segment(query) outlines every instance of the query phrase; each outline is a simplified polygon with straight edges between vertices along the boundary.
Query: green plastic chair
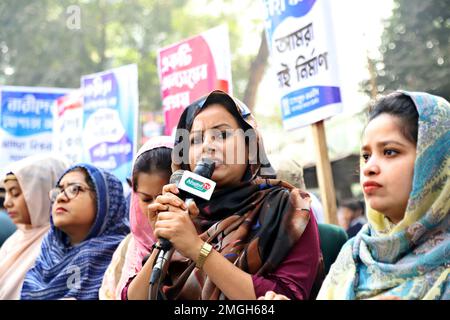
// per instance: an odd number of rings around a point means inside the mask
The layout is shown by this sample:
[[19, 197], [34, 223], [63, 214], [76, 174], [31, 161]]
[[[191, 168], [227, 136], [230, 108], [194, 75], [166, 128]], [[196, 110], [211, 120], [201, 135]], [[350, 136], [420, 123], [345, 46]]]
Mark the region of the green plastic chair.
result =
[[332, 224], [323, 223], [319, 223], [318, 225], [320, 241], [320, 245], [324, 260], [324, 268], [325, 274], [328, 274], [330, 268], [336, 259], [342, 247], [348, 239], [347, 233], [345, 231], [342, 227]]

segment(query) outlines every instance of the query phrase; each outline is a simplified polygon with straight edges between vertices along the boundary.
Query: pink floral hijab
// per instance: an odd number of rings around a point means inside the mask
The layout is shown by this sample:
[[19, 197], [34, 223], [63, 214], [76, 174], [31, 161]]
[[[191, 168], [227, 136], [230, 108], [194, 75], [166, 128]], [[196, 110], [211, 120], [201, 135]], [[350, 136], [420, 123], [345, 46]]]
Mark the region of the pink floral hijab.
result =
[[[138, 204], [138, 195], [133, 191], [131, 195], [130, 216], [130, 225], [131, 231], [135, 240], [136, 254], [136, 262], [140, 267], [142, 260], [149, 252], [152, 246], [156, 241], [153, 235], [153, 231], [146, 216], [142, 212]], [[167, 136], [158, 136], [149, 140], [141, 147], [136, 156], [133, 165], [133, 169], [136, 161], [142, 154], [151, 150], [162, 147], [173, 149], [174, 143], [174, 138]]]
[[[153, 235], [153, 231], [146, 216], [141, 210], [139, 206], [137, 193], [132, 190], [130, 197], [130, 226], [131, 232], [121, 243], [114, 253], [112, 260], [104, 276], [102, 286], [99, 292], [100, 299], [111, 300], [120, 300], [122, 290], [126, 285], [129, 279], [138, 273], [142, 267], [142, 260], [150, 251], [152, 246], [156, 241]], [[167, 136], [158, 136], [150, 139], [140, 148], [133, 162], [133, 172], [137, 160], [141, 155], [151, 150], [163, 147], [173, 149], [174, 143], [174, 138]]]

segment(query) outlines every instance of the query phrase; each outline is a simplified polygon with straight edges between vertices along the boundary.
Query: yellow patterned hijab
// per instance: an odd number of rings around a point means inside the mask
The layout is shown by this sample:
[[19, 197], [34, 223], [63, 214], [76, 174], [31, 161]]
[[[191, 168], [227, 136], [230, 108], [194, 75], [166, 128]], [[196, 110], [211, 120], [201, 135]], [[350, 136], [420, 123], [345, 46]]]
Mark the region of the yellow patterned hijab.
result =
[[417, 151], [412, 188], [404, 217], [397, 225], [392, 224], [384, 215], [368, 207], [368, 216], [369, 224], [365, 225], [359, 233], [345, 244], [326, 278], [318, 295], [318, 299], [357, 299], [380, 298], [384, 296], [394, 296], [403, 299], [450, 299], [449, 273], [450, 269], [450, 244], [449, 221], [450, 201], [450, 104], [445, 99], [425, 93], [401, 91], [413, 99], [419, 115]]

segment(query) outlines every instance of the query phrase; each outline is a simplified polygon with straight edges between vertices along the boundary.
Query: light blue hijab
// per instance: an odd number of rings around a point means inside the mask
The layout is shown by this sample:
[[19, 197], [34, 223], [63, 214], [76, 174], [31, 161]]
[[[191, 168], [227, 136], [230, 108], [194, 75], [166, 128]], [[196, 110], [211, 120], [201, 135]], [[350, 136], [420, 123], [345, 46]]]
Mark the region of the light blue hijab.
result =
[[357, 299], [382, 298], [386, 296], [404, 299], [450, 300], [450, 219], [450, 104], [445, 99], [422, 92], [410, 92], [400, 91], [412, 99], [418, 111], [418, 137], [413, 182], [404, 218], [396, 225], [392, 224], [384, 215], [367, 206], [369, 223], [363, 227], [357, 235], [345, 244], [326, 278], [318, 295], [318, 299]]

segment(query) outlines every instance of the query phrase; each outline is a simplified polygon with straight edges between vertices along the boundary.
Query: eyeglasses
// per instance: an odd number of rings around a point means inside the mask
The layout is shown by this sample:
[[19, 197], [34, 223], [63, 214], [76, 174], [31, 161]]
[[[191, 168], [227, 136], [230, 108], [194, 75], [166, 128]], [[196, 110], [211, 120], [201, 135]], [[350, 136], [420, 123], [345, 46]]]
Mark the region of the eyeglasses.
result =
[[92, 189], [82, 186], [78, 184], [71, 184], [64, 188], [65, 189], [58, 187], [54, 188], [49, 191], [49, 197], [51, 201], [51, 202], [55, 202], [58, 196], [62, 193], [70, 200], [74, 199], [78, 195], [80, 191], [83, 191], [92, 190]]

